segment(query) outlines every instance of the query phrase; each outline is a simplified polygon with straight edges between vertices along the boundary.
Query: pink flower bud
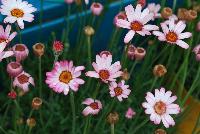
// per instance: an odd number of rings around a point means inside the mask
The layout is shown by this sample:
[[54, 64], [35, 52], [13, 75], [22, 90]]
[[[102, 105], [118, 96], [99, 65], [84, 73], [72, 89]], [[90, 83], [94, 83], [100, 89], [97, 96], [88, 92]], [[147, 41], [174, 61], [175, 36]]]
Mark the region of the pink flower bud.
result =
[[22, 73], [23, 69], [21, 64], [17, 62], [10, 62], [7, 66], [7, 70], [8, 74], [12, 77], [15, 77], [21, 73]]
[[144, 48], [138, 47], [137, 47], [135, 51], [135, 59], [138, 60], [142, 60], [146, 54], [146, 50]]
[[11, 99], [16, 99], [17, 95], [15, 91], [11, 91], [8, 93], [8, 97]]
[[112, 55], [111, 52], [107, 51], [102, 51], [100, 54], [101, 58], [103, 54], [104, 55], [105, 53], [106, 56], [111, 55]]
[[134, 110], [133, 109], [129, 107], [126, 113], [125, 117], [129, 119], [132, 119], [135, 114], [136, 114]]
[[54, 41], [53, 46], [53, 48], [54, 52], [58, 53], [63, 51], [64, 47], [63, 48], [63, 43], [59, 41]]
[[133, 45], [129, 45], [128, 50], [128, 56], [132, 61], [135, 57], [135, 53], [136, 47]]
[[22, 44], [17, 44], [14, 46], [13, 47], [14, 56], [16, 57], [16, 61], [19, 62], [25, 59], [26, 59], [27, 55], [28, 57], [29, 51], [26, 45]]
[[103, 9], [103, 5], [101, 3], [93, 2], [90, 8], [93, 14], [99, 16], [101, 13]]

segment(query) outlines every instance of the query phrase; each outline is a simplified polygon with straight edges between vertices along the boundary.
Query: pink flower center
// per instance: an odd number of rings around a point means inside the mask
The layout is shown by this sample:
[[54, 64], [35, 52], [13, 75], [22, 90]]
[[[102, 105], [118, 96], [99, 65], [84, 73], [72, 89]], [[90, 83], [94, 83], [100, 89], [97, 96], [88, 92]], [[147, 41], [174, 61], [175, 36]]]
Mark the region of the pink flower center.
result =
[[72, 76], [71, 72], [67, 71], [63, 71], [60, 75], [59, 77], [59, 81], [64, 83], [67, 84], [72, 80]]
[[15, 47], [15, 51], [25, 51], [25, 47], [22, 45], [18, 45]]
[[20, 67], [20, 64], [15, 62], [11, 63], [10, 66], [14, 69], [16, 69]]
[[177, 34], [173, 32], [168, 32], [166, 35], [166, 37], [167, 41], [174, 42], [176, 42], [178, 38]]
[[142, 31], [143, 26], [140, 22], [136, 21], [135, 21], [131, 23], [131, 29], [135, 31]]
[[99, 109], [98, 104], [97, 102], [94, 102], [90, 104], [90, 107], [94, 110]]
[[11, 10], [11, 15], [17, 17], [17, 18], [21, 18], [25, 15], [24, 14], [23, 10], [15, 8], [16, 9]]
[[115, 95], [118, 96], [122, 94], [123, 92], [122, 88], [118, 87], [114, 89]]
[[24, 84], [28, 82], [29, 81], [29, 77], [24, 74], [21, 75], [17, 77], [17, 78], [20, 84]]
[[160, 101], [158, 102], [156, 102], [155, 106], [154, 104], [154, 109], [157, 114], [162, 115], [166, 112], [166, 104], [164, 102]]
[[109, 71], [107, 70], [100, 70], [99, 73], [100, 78], [104, 80], [107, 80], [110, 76]]

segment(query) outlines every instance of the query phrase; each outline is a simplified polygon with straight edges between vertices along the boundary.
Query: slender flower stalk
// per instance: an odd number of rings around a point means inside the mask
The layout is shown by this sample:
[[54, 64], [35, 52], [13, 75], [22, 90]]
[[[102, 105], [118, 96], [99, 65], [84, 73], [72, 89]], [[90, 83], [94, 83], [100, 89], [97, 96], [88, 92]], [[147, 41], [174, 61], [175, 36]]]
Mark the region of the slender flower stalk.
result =
[[70, 91], [70, 100], [72, 112], [72, 134], [77, 134], [75, 133], [76, 127], [76, 118], [75, 107], [74, 96], [73, 91]]

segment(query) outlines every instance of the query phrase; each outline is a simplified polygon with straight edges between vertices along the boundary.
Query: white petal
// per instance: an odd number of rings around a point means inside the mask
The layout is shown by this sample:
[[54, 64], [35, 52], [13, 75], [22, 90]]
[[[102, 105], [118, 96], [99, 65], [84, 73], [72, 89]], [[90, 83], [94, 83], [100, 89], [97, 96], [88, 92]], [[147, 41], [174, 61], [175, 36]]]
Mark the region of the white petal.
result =
[[176, 44], [181, 47], [185, 49], [188, 49], [189, 47], [189, 45], [185, 42], [181, 40], [177, 40]]
[[132, 30], [130, 30], [126, 35], [124, 39], [124, 40], [125, 43], [129, 43], [132, 39], [135, 34], [136, 33]]

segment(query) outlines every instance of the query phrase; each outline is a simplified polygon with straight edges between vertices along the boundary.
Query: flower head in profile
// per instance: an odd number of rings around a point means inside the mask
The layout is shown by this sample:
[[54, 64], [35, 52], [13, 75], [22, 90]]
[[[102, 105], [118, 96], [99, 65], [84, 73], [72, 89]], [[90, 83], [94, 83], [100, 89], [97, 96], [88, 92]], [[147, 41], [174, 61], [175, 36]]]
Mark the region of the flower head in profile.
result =
[[93, 2], [90, 8], [92, 12], [94, 15], [98, 16], [102, 13], [103, 9], [103, 5], [102, 4], [97, 2]]
[[36, 8], [35, 8], [30, 4], [26, 1], [18, 0], [2, 0], [2, 4], [0, 10], [0, 11], [2, 15], [6, 15], [7, 16], [4, 20], [4, 23], [12, 23], [10, 24], [17, 22], [17, 23], [21, 29], [24, 29], [24, 21], [31, 22], [34, 20], [34, 15], [32, 13], [36, 11]]
[[151, 35], [150, 31], [154, 30], [158, 30], [159, 28], [158, 26], [154, 25], [147, 24], [153, 17], [153, 13], [150, 13], [149, 9], [147, 8], [142, 11], [142, 7], [139, 3], [134, 10], [133, 5], [129, 5], [126, 7], [125, 8], [126, 15], [128, 20], [118, 19], [117, 22], [117, 26], [119, 27], [128, 29], [129, 31], [126, 35], [124, 39], [125, 44], [126, 43], [129, 43], [137, 32], [139, 34], [142, 36], [149, 35]]
[[18, 87], [24, 91], [24, 92], [28, 92], [29, 90], [29, 85], [32, 84], [34, 86], [35, 85], [34, 80], [31, 76], [31, 75], [25, 72], [22, 72], [22, 73], [15, 77], [14, 82], [13, 80], [13, 85], [14, 87]]
[[182, 41], [182, 39], [189, 38], [193, 35], [191, 34], [193, 33], [187, 32], [182, 33], [184, 30], [186, 26], [186, 24], [182, 21], [178, 21], [176, 24], [174, 19], [171, 19], [166, 23], [167, 22], [161, 23], [162, 30], [163, 32], [158, 31], [154, 31], [153, 34], [156, 36], [158, 36], [158, 39], [161, 41], [165, 41], [171, 44], [175, 44], [185, 49], [189, 48], [189, 46], [186, 42]]
[[171, 96], [172, 94], [172, 92], [170, 91], [165, 92], [165, 89], [163, 88], [159, 89], [161, 90], [155, 89], [155, 94], [154, 96], [151, 92], [147, 92], [146, 98], [145, 96], [147, 102], [145, 102], [141, 105], [146, 109], [145, 112], [145, 113], [150, 115], [150, 120], [154, 122], [154, 124], [160, 124], [161, 120], [162, 122], [166, 128], [169, 128], [170, 125], [173, 126], [175, 125], [175, 121], [173, 119], [170, 115], [171, 114], [176, 114], [180, 113], [180, 108], [178, 104], [174, 104], [173, 102], [178, 98], [175, 96]]
[[160, 12], [159, 14], [158, 12], [159, 12], [161, 8], [160, 4], [151, 3], [147, 5], [149, 6], [146, 8], [148, 8], [150, 13], [153, 13], [153, 19], [151, 20], [154, 20], [156, 18], [160, 18], [161, 16]]
[[136, 116], [136, 113], [133, 109], [129, 107], [127, 111], [126, 112], [125, 117], [128, 119], [132, 119], [135, 114]]
[[114, 18], [114, 21], [113, 22], [116, 27], [117, 25], [117, 21], [118, 19], [127, 20], [127, 17], [125, 12], [123, 11], [119, 12]]
[[49, 86], [49, 87], [53, 89], [53, 91], [57, 92], [58, 93], [64, 93], [64, 95], [67, 95], [69, 91], [69, 89], [71, 89], [76, 92], [79, 88], [79, 85], [81, 85], [85, 83], [85, 81], [79, 78], [81, 74], [81, 72], [86, 68], [83, 66], [79, 66], [75, 67], [73, 64], [73, 61], [69, 61], [65, 60], [65, 61], [56, 62], [54, 67], [52, 71], [46, 73], [47, 79], [46, 77], [46, 82]]
[[14, 55], [13, 51], [4, 51], [4, 50], [6, 47], [6, 43], [4, 43], [0, 45], [0, 62], [5, 58], [7, 58]]
[[22, 61], [26, 59], [29, 53], [29, 51], [26, 45], [24, 44], [17, 44], [13, 46], [13, 47], [14, 56], [16, 57], [16, 61], [18, 62]]
[[103, 54], [100, 56], [101, 55], [96, 55], [96, 62], [93, 62], [92, 65], [95, 71], [90, 71], [86, 72], [86, 76], [97, 78], [100, 78], [104, 83], [113, 82], [111, 81], [116, 81], [116, 77], [117, 78], [121, 76], [123, 72], [121, 70], [120, 72], [121, 66], [121, 65], [119, 61], [118, 61], [113, 64], [112, 63], [112, 55]]
[[94, 115], [95, 115], [99, 113], [99, 112], [102, 108], [102, 104], [99, 100], [95, 100], [91, 98], [88, 98], [86, 99], [81, 103], [87, 105], [87, 106], [82, 112], [82, 114], [85, 116], [91, 115], [89, 114]]
[[129, 88], [129, 85], [125, 85], [125, 81], [123, 79], [122, 81], [118, 83], [114, 82], [111, 82], [109, 87], [110, 91], [111, 98], [112, 97], [117, 97], [118, 100], [121, 101], [124, 99], [122, 98], [128, 98], [129, 95], [131, 91]]

